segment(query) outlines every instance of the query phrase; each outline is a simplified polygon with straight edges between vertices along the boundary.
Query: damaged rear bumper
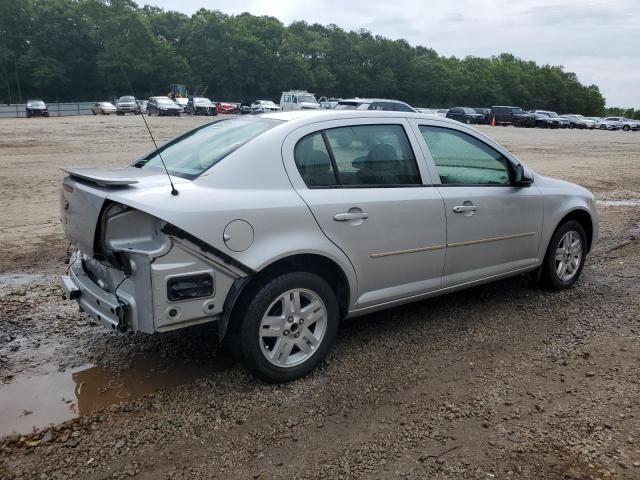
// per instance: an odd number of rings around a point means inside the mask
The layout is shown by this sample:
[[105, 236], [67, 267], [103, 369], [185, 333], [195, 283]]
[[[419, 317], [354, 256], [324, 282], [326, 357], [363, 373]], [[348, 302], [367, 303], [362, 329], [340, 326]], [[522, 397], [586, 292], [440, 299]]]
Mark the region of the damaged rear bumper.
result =
[[81, 310], [89, 315], [105, 327], [115, 331], [122, 331], [126, 330], [125, 319], [125, 311], [130, 305], [121, 300], [115, 295], [104, 290], [93, 281], [84, 270], [80, 253], [76, 252], [72, 257], [68, 275], [62, 276], [62, 282], [65, 298], [77, 301]]

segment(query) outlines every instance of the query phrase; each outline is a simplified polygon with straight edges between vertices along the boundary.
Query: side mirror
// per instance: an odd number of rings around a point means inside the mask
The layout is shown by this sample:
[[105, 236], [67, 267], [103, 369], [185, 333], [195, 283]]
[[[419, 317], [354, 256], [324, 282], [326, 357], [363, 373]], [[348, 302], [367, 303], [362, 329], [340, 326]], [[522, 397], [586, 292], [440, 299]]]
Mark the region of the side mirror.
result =
[[518, 186], [530, 186], [533, 182], [533, 178], [531, 174], [527, 171], [521, 163], [518, 163], [516, 166], [514, 184]]

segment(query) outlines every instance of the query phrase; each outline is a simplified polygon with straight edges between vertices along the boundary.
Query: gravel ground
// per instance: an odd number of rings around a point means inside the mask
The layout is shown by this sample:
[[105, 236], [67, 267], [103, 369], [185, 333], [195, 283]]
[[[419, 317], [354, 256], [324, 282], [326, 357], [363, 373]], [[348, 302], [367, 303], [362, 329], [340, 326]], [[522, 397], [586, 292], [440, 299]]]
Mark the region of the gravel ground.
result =
[[[93, 117], [68, 119], [0, 120], [0, 183], [6, 195], [0, 204], [0, 409], [25, 404], [21, 415], [0, 415], [0, 477], [4, 479], [73, 478], [223, 479], [268, 478], [557, 479], [640, 479], [640, 247], [640, 205], [632, 203], [603, 203], [601, 210], [601, 240], [588, 259], [581, 282], [569, 291], [554, 293], [531, 287], [526, 276], [343, 322], [335, 348], [319, 370], [307, 378], [280, 387], [259, 383], [218, 351], [214, 328], [207, 326], [152, 336], [134, 334], [114, 336], [79, 313], [73, 303], [62, 301], [56, 277], [64, 270], [65, 245], [57, 221], [58, 167], [69, 164], [121, 165], [149, 148], [139, 117]], [[549, 131], [483, 127], [484, 131], [511, 149], [537, 171], [584, 184], [601, 200], [640, 200], [640, 134], [620, 132]], [[206, 120], [151, 118], [153, 130], [164, 140]], [[12, 424], [20, 425], [20, 433], [5, 431]], [[59, 398], [69, 382], [70, 396]], [[41, 406], [30, 411], [29, 401]]]

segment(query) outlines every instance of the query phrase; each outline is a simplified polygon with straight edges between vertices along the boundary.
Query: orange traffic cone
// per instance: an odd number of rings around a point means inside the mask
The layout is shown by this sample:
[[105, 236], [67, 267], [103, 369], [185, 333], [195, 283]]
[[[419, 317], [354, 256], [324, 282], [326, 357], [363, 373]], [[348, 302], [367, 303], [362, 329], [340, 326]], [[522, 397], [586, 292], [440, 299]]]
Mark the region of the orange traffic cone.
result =
[[492, 117], [491, 126], [495, 127], [496, 125], [496, 121], [495, 117]]

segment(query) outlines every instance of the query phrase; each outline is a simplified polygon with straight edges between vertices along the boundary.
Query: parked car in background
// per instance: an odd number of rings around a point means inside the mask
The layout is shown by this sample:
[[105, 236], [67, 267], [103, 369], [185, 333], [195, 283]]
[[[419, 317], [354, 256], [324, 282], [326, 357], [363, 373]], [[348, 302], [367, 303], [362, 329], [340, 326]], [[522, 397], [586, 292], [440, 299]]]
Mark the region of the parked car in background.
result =
[[216, 110], [218, 114], [235, 114], [239, 113], [239, 108], [237, 104], [225, 102], [218, 102], [216, 105]]
[[280, 111], [280, 107], [270, 100], [257, 100], [251, 104], [251, 112], [255, 114], [274, 112]]
[[592, 129], [596, 128], [597, 122], [589, 119], [581, 115], [577, 114], [566, 114], [561, 117], [568, 119], [570, 123], [570, 128], [587, 129]]
[[182, 109], [180, 106], [175, 103], [172, 99], [167, 96], [153, 96], [155, 97], [150, 97], [147, 106], [147, 113], [149, 116], [156, 114], [159, 116], [180, 116]]
[[104, 115], [108, 115], [112, 113], [116, 113], [116, 107], [110, 102], [105, 101], [103, 102], [96, 102], [92, 107], [92, 113], [95, 115], [99, 114]]
[[116, 105], [116, 113], [119, 115], [124, 115], [127, 113], [140, 114], [140, 108], [134, 96], [122, 96], [117, 100]]
[[189, 100], [185, 97], [176, 97], [174, 101], [181, 109], [181, 112], [184, 112]]
[[185, 113], [193, 115], [217, 115], [216, 105], [209, 99], [205, 97], [189, 97], [187, 104], [185, 108]]
[[418, 107], [414, 107], [414, 110], [419, 113], [426, 114], [437, 115], [436, 109]]
[[534, 115], [530, 113], [523, 111], [521, 107], [509, 106], [492, 106], [490, 112], [490, 123], [495, 119], [496, 125], [506, 126], [507, 125], [512, 125], [518, 127], [534, 127], [536, 124]]
[[535, 123], [536, 127], [545, 128], [569, 128], [570, 123], [568, 119], [559, 116], [556, 112], [541, 110], [535, 110], [531, 112], [535, 117]]
[[620, 128], [618, 122], [615, 122], [609, 121], [604, 118], [599, 118], [597, 124], [597, 128], [600, 130], [609, 130], [613, 131], [621, 129]]
[[282, 93], [280, 101], [280, 107], [282, 111], [297, 110], [306, 110], [319, 109], [320, 105], [313, 94], [302, 90], [296, 90]]
[[605, 117], [602, 121], [616, 126], [624, 131], [637, 131], [640, 129], [640, 125], [638, 122], [621, 117]]
[[139, 109], [140, 113], [147, 113], [147, 110], [148, 100], [137, 100], [137, 102]]
[[355, 98], [353, 99], [346, 99], [340, 100], [334, 108], [336, 110], [374, 110], [389, 111], [412, 112], [416, 111], [409, 105], [398, 100], [370, 98]]
[[[324, 110], [310, 115], [299, 111], [250, 116], [199, 126], [121, 169], [67, 168], [60, 195], [61, 224], [68, 239], [77, 249], [63, 278], [64, 295], [77, 301], [82, 310], [111, 331], [164, 332], [209, 322], [217, 322], [218, 335], [256, 376], [271, 382], [286, 382], [308, 374], [322, 362], [336, 338], [340, 320], [530, 272], [555, 291], [570, 288], [579, 279], [588, 254], [598, 239], [598, 216], [593, 195], [582, 187], [534, 173], [509, 151], [465, 124], [410, 112], [348, 111]], [[174, 180], [179, 195], [172, 196], [162, 164]]]
[[49, 113], [48, 108], [44, 101], [39, 99], [34, 99], [32, 100], [28, 100], [25, 109], [26, 113], [26, 117], [29, 118], [33, 116], [41, 116], [48, 117]]
[[484, 116], [484, 123], [486, 124], [490, 124], [491, 122], [491, 109], [489, 108], [476, 108], [474, 107], [475, 112]]
[[458, 121], [462, 123], [471, 124], [479, 124], [484, 123], [485, 118], [483, 114], [477, 113], [473, 108], [467, 107], [453, 107], [447, 112], [446, 117], [447, 118]]
[[445, 108], [441, 109], [436, 109], [435, 111], [438, 116], [446, 117], [446, 115], [449, 109], [444, 109]]
[[341, 98], [329, 97], [331, 98], [324, 97], [320, 97], [319, 102], [320, 108], [325, 109], [332, 109], [337, 105], [340, 100], [342, 100]]
[[251, 104], [250, 102], [240, 102], [242, 103], [238, 104], [237, 103], [238, 113], [243, 114], [250, 114], [252, 113]]

